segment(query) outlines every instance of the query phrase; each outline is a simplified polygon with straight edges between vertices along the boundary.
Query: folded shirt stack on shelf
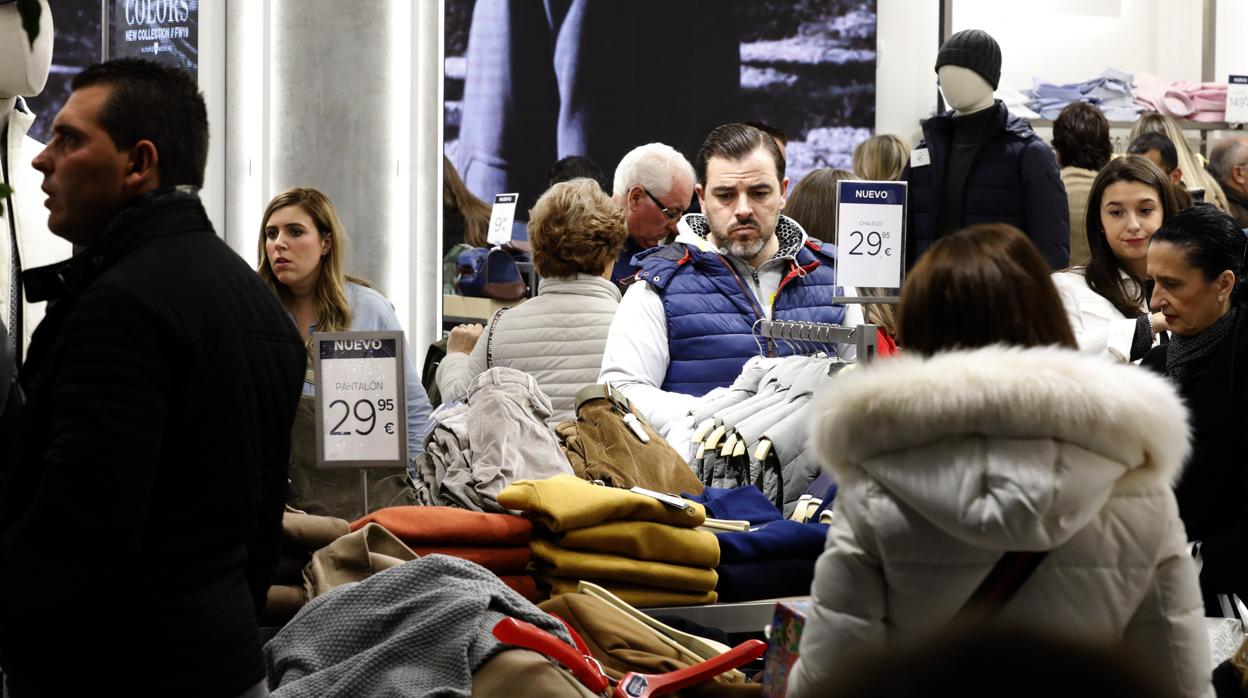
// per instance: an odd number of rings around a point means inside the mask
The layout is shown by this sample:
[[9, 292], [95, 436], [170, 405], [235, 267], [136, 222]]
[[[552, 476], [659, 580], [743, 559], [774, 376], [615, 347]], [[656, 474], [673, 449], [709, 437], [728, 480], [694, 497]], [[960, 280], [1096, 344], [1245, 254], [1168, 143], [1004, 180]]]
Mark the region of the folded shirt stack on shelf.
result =
[[627, 490], [596, 485], [574, 477], [561, 475], [541, 481], [515, 481], [498, 495], [498, 502], [529, 517], [538, 526], [531, 544], [538, 580], [550, 588], [551, 596], [576, 592], [578, 582], [584, 580], [600, 585], [634, 606], [645, 607], [715, 603], [717, 576], [713, 568], [719, 563], [719, 549], [715, 534], [696, 529], [706, 521], [704, 506], [676, 497], [661, 499]]
[[1064, 107], [1073, 102], [1080, 101], [1098, 106], [1109, 121], [1134, 121], [1140, 112], [1133, 95], [1132, 87], [1133, 75], [1109, 67], [1098, 77], [1082, 82], [1066, 84], [1054, 84], [1038, 78], [1033, 79], [1033, 89], [1022, 91], [1030, 98], [1026, 106], [1046, 119], [1056, 119]]
[[1140, 109], [1161, 112], [1177, 118], [1206, 123], [1213, 123], [1225, 121], [1227, 93], [1227, 84], [1214, 82], [1200, 83], [1191, 83], [1184, 81], [1168, 81], [1151, 74], [1138, 74], [1135, 79], [1134, 98]]
[[536, 583], [527, 570], [531, 557], [532, 524], [524, 518], [512, 515], [477, 512], [449, 507], [431, 506], [399, 506], [379, 510], [350, 524], [351, 531], [359, 530], [370, 523], [378, 524], [393, 534], [418, 556], [441, 554], [474, 562], [494, 573], [508, 586], [530, 600], [537, 598]]
[[308, 598], [304, 588], [303, 571], [312, 558], [312, 554], [350, 532], [348, 521], [333, 517], [312, 515], [287, 508], [282, 520], [281, 549], [276, 578], [267, 593], [266, 607], [260, 619], [261, 626], [279, 626], [284, 624], [304, 606]]
[[824, 549], [829, 525], [785, 520], [780, 513], [756, 487], [743, 487], [730, 490], [709, 488], [699, 497], [717, 518], [748, 521], [751, 525], [747, 531], [715, 532], [720, 550], [720, 561], [716, 569], [718, 580], [716, 588], [720, 602], [735, 602], [809, 595], [817, 558]]

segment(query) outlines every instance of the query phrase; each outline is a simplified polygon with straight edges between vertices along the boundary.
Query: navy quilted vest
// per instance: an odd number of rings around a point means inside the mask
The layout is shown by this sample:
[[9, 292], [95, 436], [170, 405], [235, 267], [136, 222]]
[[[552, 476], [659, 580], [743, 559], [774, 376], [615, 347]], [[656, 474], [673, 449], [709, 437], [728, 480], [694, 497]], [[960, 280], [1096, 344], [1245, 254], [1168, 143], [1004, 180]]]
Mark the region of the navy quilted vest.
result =
[[[754, 322], [765, 317], [762, 306], [725, 258], [713, 252], [704, 252], [680, 242], [643, 252], [634, 259], [641, 266], [642, 276], [661, 296], [665, 310], [668, 337], [669, 363], [662, 390], [698, 396], [733, 382], [749, 357], [759, 355], [782, 356], [793, 352], [786, 344], [755, 337]], [[840, 324], [844, 319], [844, 306], [829, 303], [835, 292], [835, 246], [809, 240], [799, 248], [775, 300], [774, 320], [797, 320]]]

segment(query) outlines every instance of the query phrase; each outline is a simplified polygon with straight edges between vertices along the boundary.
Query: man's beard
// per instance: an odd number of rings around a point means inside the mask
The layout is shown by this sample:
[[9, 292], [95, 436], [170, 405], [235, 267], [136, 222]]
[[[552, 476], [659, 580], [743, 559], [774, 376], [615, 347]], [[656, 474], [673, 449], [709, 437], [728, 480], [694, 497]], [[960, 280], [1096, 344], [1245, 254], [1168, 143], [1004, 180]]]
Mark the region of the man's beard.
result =
[[747, 262], [754, 259], [763, 249], [774, 234], [766, 235], [761, 232], [761, 227], [756, 220], [752, 219], [744, 223], [754, 227], [758, 234], [757, 238], [750, 240], [736, 240], [730, 236], [722, 236], [712, 230], [712, 235], [717, 246], [722, 252]]

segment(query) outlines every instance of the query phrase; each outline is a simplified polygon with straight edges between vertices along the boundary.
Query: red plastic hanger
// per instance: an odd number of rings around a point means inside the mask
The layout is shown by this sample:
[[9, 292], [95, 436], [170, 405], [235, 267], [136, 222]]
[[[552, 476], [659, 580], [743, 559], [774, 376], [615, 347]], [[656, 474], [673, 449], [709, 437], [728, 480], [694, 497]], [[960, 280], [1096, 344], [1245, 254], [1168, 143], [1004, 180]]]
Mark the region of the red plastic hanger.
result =
[[[560, 618], [576, 645], [575, 649], [559, 638], [527, 622], [508, 617], [497, 623], [492, 632], [500, 642], [538, 652], [566, 667], [578, 680], [590, 690], [605, 696], [612, 683], [599, 664], [590, 654], [584, 642], [565, 620]], [[662, 696], [702, 682], [761, 657], [766, 652], [766, 643], [753, 638], [722, 654], [695, 665], [671, 672], [655, 675], [630, 672], [620, 680], [611, 694], [612, 698], [645, 698]]]

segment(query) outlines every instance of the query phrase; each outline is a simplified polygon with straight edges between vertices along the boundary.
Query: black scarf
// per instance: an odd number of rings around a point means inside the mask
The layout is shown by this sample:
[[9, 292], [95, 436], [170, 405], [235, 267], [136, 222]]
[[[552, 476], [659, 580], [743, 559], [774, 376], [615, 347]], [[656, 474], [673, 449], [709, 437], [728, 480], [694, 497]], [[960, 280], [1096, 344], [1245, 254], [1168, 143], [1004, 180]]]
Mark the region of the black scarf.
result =
[[1206, 357], [1213, 353], [1223, 340], [1233, 330], [1238, 309], [1232, 305], [1229, 311], [1219, 318], [1206, 329], [1193, 336], [1186, 337], [1173, 334], [1167, 350], [1165, 371], [1168, 376], [1177, 381], [1182, 381], [1190, 364], [1195, 361]]

